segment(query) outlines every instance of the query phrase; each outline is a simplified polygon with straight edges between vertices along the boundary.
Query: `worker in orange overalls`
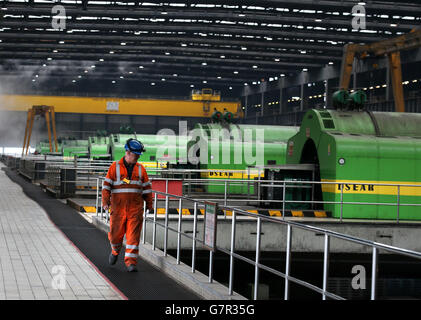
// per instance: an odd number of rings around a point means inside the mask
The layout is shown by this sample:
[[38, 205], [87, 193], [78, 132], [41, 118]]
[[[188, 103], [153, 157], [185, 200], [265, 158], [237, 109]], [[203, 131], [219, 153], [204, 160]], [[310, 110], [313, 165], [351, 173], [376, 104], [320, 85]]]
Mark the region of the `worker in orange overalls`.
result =
[[124, 157], [118, 161], [113, 162], [109, 169], [102, 188], [102, 203], [104, 210], [110, 209], [110, 231], [108, 234], [112, 250], [109, 257], [109, 261], [110, 265], [114, 265], [117, 261], [118, 255], [122, 246], [124, 236], [126, 233], [126, 248], [124, 261], [129, 272], [137, 272], [136, 266], [138, 254], [140, 235], [143, 219], [143, 200], [145, 200], [147, 209], [152, 211], [152, 189], [145, 169], [138, 161], [139, 157], [145, 150], [143, 144], [139, 141], [135, 139], [128, 139], [125, 145], [126, 152]]

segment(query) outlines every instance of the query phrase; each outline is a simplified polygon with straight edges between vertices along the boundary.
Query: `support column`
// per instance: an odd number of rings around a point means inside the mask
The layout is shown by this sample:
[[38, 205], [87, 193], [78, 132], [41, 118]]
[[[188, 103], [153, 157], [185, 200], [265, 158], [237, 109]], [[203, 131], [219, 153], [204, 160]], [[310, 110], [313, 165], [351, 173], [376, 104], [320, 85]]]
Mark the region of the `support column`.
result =
[[280, 87], [279, 94], [279, 114], [283, 114], [285, 112], [284, 103], [284, 82], [285, 84], [284, 78], [281, 78], [279, 82]]
[[391, 83], [390, 68], [390, 64], [388, 63], [386, 67], [386, 94], [385, 98], [388, 102], [389, 101], [393, 99], [392, 92]]
[[107, 131], [107, 134], [110, 134], [109, 127], [109, 115], [107, 114], [105, 114], [105, 131]]
[[245, 95], [245, 104], [244, 115], [244, 119], [246, 119], [248, 115], [248, 95]]
[[79, 135], [79, 139], [84, 139], [83, 135], [84, 119], [84, 114], [80, 114], [80, 125], [79, 129], [80, 131]]
[[355, 58], [354, 57], [353, 70], [353, 89], [356, 90], [357, 86], [357, 69], [359, 69], [358, 66], [359, 61]]
[[308, 105], [307, 101], [308, 99], [307, 94], [308, 82], [308, 72], [303, 72], [302, 75], [303, 79], [302, 83], [300, 87], [300, 99], [301, 97], [300, 104], [300, 111], [303, 111]]
[[300, 111], [303, 111], [306, 105], [305, 96], [305, 91], [307, 84], [301, 84], [300, 89], [300, 99], [301, 97], [300, 104]]
[[333, 108], [332, 101], [333, 91], [334, 93], [333, 88], [335, 84], [335, 79], [329, 79], [325, 80], [325, 105], [324, 103], [325, 108]]

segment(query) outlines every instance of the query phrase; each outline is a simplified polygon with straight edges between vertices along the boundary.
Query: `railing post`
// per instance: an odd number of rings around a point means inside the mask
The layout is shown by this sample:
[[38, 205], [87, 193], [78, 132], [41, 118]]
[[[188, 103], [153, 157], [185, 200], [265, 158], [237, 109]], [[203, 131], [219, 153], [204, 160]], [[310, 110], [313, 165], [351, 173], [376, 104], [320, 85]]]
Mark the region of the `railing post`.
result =
[[208, 278], [209, 283], [212, 283], [213, 279], [213, 252], [211, 249], [209, 252], [209, 280]]
[[371, 300], [376, 300], [376, 291], [377, 273], [378, 255], [378, 250], [377, 248], [373, 246], [372, 261], [372, 272], [371, 291]]
[[261, 192], [260, 187], [260, 168], [258, 168], [258, 185], [257, 196], [258, 204], [260, 204], [260, 196]]
[[329, 257], [330, 243], [330, 239], [328, 234], [325, 234], [324, 245], [324, 253], [323, 272], [323, 292], [322, 299], [325, 300], [326, 300], [327, 297], [326, 296], [328, 277], [329, 271]]
[[142, 243], [145, 244], [146, 228], [146, 220], [147, 216], [146, 209], [146, 203], [144, 200], [143, 211], [143, 219], [142, 236]]
[[96, 191], [96, 215], [98, 218], [98, 207], [99, 191], [99, 178], [97, 178]]
[[283, 201], [282, 199], [283, 203], [282, 218], [284, 221], [285, 217], [285, 204], [286, 188], [286, 183], [284, 178], [283, 189]]
[[[225, 180], [224, 185], [224, 207], [228, 206], [227, 205], [227, 180]], [[224, 219], [226, 219], [226, 210], [224, 210]]]
[[168, 233], [168, 219], [169, 203], [169, 199], [168, 195], [166, 195], [165, 202], [165, 222], [164, 239], [164, 256], [167, 256], [167, 251]]
[[180, 197], [179, 202], [179, 211], [178, 224], [177, 243], [177, 264], [180, 264], [180, 257], [181, 239], [181, 233], [182, 215], [182, 200]]
[[195, 271], [195, 263], [196, 245], [196, 239], [197, 221], [197, 202], [194, 202], [194, 216], [193, 233], [192, 252], [192, 273], [196, 272]]
[[399, 213], [400, 207], [400, 185], [398, 185], [397, 196], [397, 223], [399, 223], [399, 215], [400, 211]]
[[248, 174], [247, 178], [248, 182], [247, 180], [247, 197], [248, 195], [247, 199], [250, 199], [250, 168], [248, 165], [247, 170], [247, 176]]
[[257, 229], [256, 246], [256, 250], [255, 269], [255, 273], [254, 292], [254, 300], [257, 300], [258, 296], [259, 276], [259, 268], [258, 266], [260, 258], [260, 254], [261, 234], [261, 219], [262, 218], [258, 217], [257, 222]]
[[288, 279], [290, 272], [291, 249], [292, 233], [292, 228], [290, 224], [288, 224], [287, 227], [287, 238], [286, 257], [285, 276], [285, 283], [284, 298], [285, 300], [289, 300], [289, 279]]
[[342, 222], [343, 214], [343, 185], [342, 183], [340, 184], [341, 188], [341, 199], [340, 214], [340, 222]]
[[233, 295], [233, 282], [234, 264], [234, 258], [233, 256], [235, 248], [235, 240], [236, 220], [236, 213], [234, 209], [232, 212], [232, 219], [231, 238], [230, 258], [230, 264], [229, 283], [229, 295]]
[[154, 202], [154, 211], [153, 228], [152, 245], [152, 249], [155, 250], [156, 242], [156, 229], [157, 211], [157, 193], [155, 193]]

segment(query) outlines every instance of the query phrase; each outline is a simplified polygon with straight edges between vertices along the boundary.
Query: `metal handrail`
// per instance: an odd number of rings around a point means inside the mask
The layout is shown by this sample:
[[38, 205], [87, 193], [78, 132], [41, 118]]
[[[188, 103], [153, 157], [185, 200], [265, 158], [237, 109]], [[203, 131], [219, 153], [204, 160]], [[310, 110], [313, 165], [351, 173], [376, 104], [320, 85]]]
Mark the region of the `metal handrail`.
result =
[[[354, 243], [366, 246], [371, 247], [372, 251], [372, 267], [371, 300], [376, 300], [376, 294], [377, 271], [378, 261], [378, 251], [383, 250], [397, 254], [419, 259], [421, 260], [421, 253], [411, 250], [395, 247], [317, 227], [306, 225], [301, 223], [252, 214], [242, 209], [221, 205], [220, 209], [232, 211], [231, 243], [229, 251], [223, 248], [215, 248], [219, 251], [229, 255], [230, 259], [229, 279], [228, 290], [229, 295], [233, 294], [234, 257], [255, 266], [255, 279], [253, 297], [256, 300], [258, 296], [259, 276], [260, 268], [285, 279], [284, 299], [289, 300], [289, 283], [292, 282], [308, 288], [321, 294], [324, 301], [328, 298], [340, 300], [344, 300], [344, 298], [327, 290], [330, 244], [330, 239], [335, 238]], [[205, 201], [190, 198], [153, 190], [154, 196], [154, 209], [153, 218], [148, 217], [148, 211], [144, 210], [144, 215], [142, 233], [142, 243], [145, 244], [146, 238], [146, 221], [153, 223], [152, 247], [154, 251], [156, 248], [156, 225], [164, 227], [164, 255], [167, 256], [167, 251], [168, 231], [172, 231], [177, 233], [177, 264], [180, 264], [181, 235], [192, 240], [192, 273], [195, 273], [196, 242], [205, 243], [200, 239], [196, 238], [198, 206], [205, 206]], [[291, 263], [291, 252], [292, 234], [293, 228], [296, 228], [324, 235], [323, 283], [323, 287], [321, 288], [290, 275]], [[264, 265], [259, 262], [260, 256], [260, 244], [261, 225], [262, 221], [265, 221], [287, 226], [286, 264], [285, 273], [279, 271]], [[256, 254], [254, 261], [235, 252], [235, 238], [237, 214], [243, 215], [257, 219]], [[194, 206], [194, 215], [193, 236], [181, 232], [183, 201], [193, 202]], [[179, 207], [178, 228], [174, 229], [168, 225], [168, 205], [170, 197], [179, 201]], [[157, 222], [157, 195], [165, 196], [165, 224]], [[209, 271], [209, 284], [213, 279], [213, 258], [214, 254], [210, 250]], [[97, 181], [97, 209], [99, 198], [99, 178]]]

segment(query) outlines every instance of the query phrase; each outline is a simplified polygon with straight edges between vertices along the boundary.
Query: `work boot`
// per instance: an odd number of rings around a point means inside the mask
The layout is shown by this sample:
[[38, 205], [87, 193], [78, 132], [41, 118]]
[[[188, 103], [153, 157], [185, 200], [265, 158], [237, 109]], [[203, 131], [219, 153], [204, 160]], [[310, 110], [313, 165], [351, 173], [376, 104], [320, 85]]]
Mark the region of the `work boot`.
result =
[[111, 253], [110, 252], [109, 259], [109, 263], [110, 265], [114, 265], [117, 261], [118, 257], [118, 255], [114, 255]]
[[128, 266], [127, 269], [128, 272], [136, 272], [138, 271], [136, 265], [132, 264]]

